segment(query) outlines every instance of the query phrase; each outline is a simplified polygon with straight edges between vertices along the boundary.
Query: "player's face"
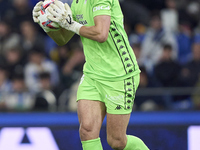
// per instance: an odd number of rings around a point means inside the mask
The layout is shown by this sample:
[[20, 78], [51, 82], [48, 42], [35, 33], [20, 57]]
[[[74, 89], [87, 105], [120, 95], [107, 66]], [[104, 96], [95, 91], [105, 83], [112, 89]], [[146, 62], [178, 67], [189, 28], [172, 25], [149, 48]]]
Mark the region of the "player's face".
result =
[[159, 30], [160, 29], [162, 25], [161, 24], [161, 20], [157, 17], [153, 17], [151, 21], [151, 27], [156, 30]]

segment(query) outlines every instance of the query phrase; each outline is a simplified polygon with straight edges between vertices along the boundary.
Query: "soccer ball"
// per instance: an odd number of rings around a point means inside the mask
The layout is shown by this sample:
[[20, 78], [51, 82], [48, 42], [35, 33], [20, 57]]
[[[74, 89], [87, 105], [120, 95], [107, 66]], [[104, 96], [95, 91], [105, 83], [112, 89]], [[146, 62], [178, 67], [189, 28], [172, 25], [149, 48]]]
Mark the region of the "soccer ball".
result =
[[41, 27], [48, 31], [56, 31], [60, 29], [60, 27], [57, 23], [52, 21], [47, 18], [47, 17], [49, 13], [47, 9], [51, 3], [54, 3], [54, 0], [47, 0], [43, 2], [43, 5], [41, 5], [40, 16], [38, 18], [40, 22], [39, 23]]

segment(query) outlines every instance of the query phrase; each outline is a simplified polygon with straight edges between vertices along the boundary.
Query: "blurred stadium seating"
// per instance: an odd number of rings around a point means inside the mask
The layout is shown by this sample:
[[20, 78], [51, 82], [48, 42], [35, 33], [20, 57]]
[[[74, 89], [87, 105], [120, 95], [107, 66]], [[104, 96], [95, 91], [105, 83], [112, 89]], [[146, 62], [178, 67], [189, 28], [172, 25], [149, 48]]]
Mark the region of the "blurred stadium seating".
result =
[[[159, 0], [155, 1], [143, 0], [122, 0], [120, 1], [124, 16], [124, 25], [129, 38], [130, 43], [135, 53], [142, 72], [139, 89], [136, 97], [134, 110], [141, 111], [172, 110], [200, 110], [200, 104], [199, 90], [200, 80], [200, 39], [199, 12], [200, 8], [198, 1], [176, 0]], [[76, 111], [75, 99], [79, 80], [82, 74], [82, 69], [84, 62], [84, 56], [79, 37], [75, 36], [66, 46], [59, 47], [48, 37], [38, 25], [33, 23], [32, 18], [32, 9], [38, 0], [0, 0], [0, 94], [0, 111]], [[49, 109], [48, 104], [54, 98], [54, 109]], [[64, 0], [62, 1], [71, 4], [72, 0]]]

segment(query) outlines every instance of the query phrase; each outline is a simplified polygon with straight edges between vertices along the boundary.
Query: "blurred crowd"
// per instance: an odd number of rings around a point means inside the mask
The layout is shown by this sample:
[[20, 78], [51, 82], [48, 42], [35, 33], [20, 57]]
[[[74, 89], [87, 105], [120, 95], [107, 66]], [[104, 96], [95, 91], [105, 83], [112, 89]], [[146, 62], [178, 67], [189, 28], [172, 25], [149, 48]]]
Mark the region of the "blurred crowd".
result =
[[[82, 68], [85, 61], [81, 43], [78, 36], [74, 36], [72, 40], [65, 46], [57, 46], [38, 25], [33, 23], [32, 16], [32, 9], [39, 0], [0, 0], [0, 111], [48, 111], [64, 110], [71, 111], [76, 110], [76, 91], [78, 86], [79, 80], [82, 75]], [[126, 31], [131, 45], [138, 61], [141, 71], [141, 76], [139, 90], [151, 88], [164, 88], [168, 89], [172, 88], [189, 87], [195, 90], [200, 86], [200, 20], [199, 16], [200, 12], [200, 4], [198, 0], [120, 0], [121, 5], [124, 16], [124, 27]], [[183, 110], [187, 110], [200, 109], [200, 95], [198, 92], [189, 94], [173, 95], [168, 91], [166, 94], [146, 95], [140, 95], [136, 96], [135, 105], [135, 110], [164, 110], [168, 109]], [[72, 0], [61, 0], [70, 4]]]

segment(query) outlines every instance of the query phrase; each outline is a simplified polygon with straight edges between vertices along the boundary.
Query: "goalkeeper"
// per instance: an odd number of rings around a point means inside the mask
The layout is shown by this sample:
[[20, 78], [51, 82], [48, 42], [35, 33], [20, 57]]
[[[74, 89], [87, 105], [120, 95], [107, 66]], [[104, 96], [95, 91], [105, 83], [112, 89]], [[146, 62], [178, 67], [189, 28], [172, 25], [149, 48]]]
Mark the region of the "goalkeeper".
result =
[[[116, 150], [149, 150], [142, 140], [134, 136], [126, 135], [126, 131], [133, 105], [136, 91], [139, 84], [139, 75], [140, 71], [134, 54], [129, 44], [127, 36], [123, 27], [123, 15], [118, 0], [74, 0], [70, 8], [67, 4], [63, 5], [62, 2], [55, 0], [54, 4], [52, 4], [47, 8], [50, 14], [47, 18], [57, 23], [60, 25], [61, 29], [57, 31], [45, 30], [50, 37], [59, 45], [64, 45], [71, 39], [74, 34], [80, 35], [83, 45], [86, 62], [83, 71], [84, 74], [82, 78], [77, 92], [78, 110], [78, 114], [80, 125], [80, 129], [79, 129], [83, 150], [103, 150], [99, 135], [102, 123], [104, 119], [105, 115], [107, 115], [107, 140], [109, 145]], [[40, 22], [38, 20], [41, 2], [40, 2], [34, 7], [33, 14], [33, 18], [36, 23]]]

